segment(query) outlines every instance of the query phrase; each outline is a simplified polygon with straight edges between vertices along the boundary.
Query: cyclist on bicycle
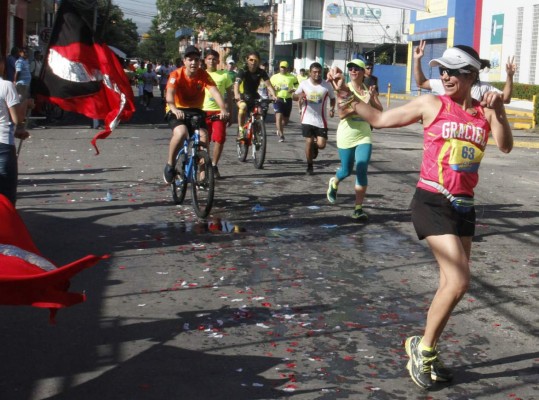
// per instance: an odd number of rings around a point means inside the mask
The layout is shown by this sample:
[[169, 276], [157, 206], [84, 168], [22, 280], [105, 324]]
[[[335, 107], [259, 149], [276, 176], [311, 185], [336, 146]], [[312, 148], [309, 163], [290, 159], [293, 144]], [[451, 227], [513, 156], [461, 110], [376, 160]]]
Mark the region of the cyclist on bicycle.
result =
[[214, 81], [208, 73], [200, 67], [201, 52], [194, 46], [188, 46], [184, 53], [184, 66], [175, 70], [171, 73], [166, 87], [167, 119], [172, 130], [172, 137], [170, 141], [167, 163], [164, 169], [164, 179], [167, 184], [172, 184], [174, 177], [174, 167], [175, 157], [179, 148], [189, 133], [187, 124], [191, 121], [186, 121], [184, 111], [200, 113], [200, 136], [201, 144], [206, 145], [207, 141], [207, 134], [205, 120], [205, 114], [202, 110], [206, 87], [221, 109], [220, 117], [225, 120], [229, 115], [226, 104]]
[[[265, 84], [272, 99], [276, 99], [276, 94], [271, 84], [270, 79], [266, 71], [259, 67], [260, 57], [259, 53], [255, 51], [251, 51], [246, 57], [247, 66], [238, 72], [234, 85], [234, 97], [238, 107], [238, 121], [239, 129], [238, 140], [244, 140], [246, 133], [244, 127], [248, 115], [253, 109], [255, 100], [259, 98], [258, 88], [262, 80]], [[243, 92], [241, 93], [240, 86], [243, 86]]]

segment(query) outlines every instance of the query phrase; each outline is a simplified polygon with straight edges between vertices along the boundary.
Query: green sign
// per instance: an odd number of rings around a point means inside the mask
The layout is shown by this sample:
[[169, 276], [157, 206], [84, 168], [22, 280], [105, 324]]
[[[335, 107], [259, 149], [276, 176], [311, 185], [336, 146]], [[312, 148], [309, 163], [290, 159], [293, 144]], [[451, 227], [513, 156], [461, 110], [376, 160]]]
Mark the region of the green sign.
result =
[[491, 37], [490, 44], [494, 45], [497, 44], [502, 44], [503, 42], [503, 32], [504, 18], [504, 14], [499, 14], [497, 15], [493, 15], [492, 17], [491, 32]]

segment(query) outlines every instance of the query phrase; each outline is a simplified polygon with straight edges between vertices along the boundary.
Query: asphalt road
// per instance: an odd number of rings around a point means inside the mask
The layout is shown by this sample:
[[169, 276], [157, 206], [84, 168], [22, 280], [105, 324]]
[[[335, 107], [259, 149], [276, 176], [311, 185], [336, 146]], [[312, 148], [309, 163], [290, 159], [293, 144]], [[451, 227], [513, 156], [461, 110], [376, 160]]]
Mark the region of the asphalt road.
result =
[[[170, 189], [161, 182], [169, 135], [156, 99], [153, 112], [141, 111], [100, 144], [101, 155], [96, 156], [89, 142], [94, 133], [88, 122], [69, 115], [48, 129], [34, 130], [21, 149], [18, 209], [40, 250], [59, 266], [88, 254], [108, 254], [112, 257], [73, 278], [72, 290], [87, 292], [88, 301], [59, 312], [56, 326], [47, 325], [48, 311], [26, 307], [0, 307], [2, 352], [0, 366], [0, 400], [35, 400], [50, 399], [103, 400], [341, 399], [539, 399], [538, 305], [539, 269], [538, 158], [537, 133], [516, 131], [518, 146], [507, 156], [489, 146], [481, 168], [478, 190], [478, 229], [472, 253], [472, 287], [454, 312], [440, 344], [442, 359], [455, 370], [455, 381], [427, 393], [414, 386], [404, 368], [407, 360], [402, 343], [407, 336], [421, 334], [425, 315], [438, 281], [437, 267], [425, 243], [416, 239], [410, 220], [409, 204], [417, 179], [421, 154], [420, 126], [375, 131], [366, 208], [371, 220], [366, 225], [353, 223], [353, 180], [349, 178], [341, 184], [337, 204], [330, 206], [325, 197], [327, 182], [339, 165], [333, 128], [328, 145], [315, 162], [315, 176], [305, 176], [304, 147], [295, 110], [283, 144], [270, 135], [266, 167], [262, 171], [236, 160], [233, 134], [226, 143], [212, 216], [206, 221], [197, 220], [189, 202], [181, 206], [172, 205]], [[109, 188], [114, 198], [109, 202], [102, 200]]]

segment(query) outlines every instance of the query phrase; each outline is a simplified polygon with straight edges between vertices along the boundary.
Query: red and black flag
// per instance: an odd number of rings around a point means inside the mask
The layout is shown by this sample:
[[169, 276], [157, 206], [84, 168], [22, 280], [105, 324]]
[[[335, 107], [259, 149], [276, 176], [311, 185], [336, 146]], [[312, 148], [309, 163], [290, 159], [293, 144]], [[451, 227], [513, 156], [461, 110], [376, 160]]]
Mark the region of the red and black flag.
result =
[[135, 111], [134, 96], [128, 79], [117, 57], [107, 45], [95, 41], [93, 31], [69, 0], [63, 0], [57, 13], [45, 59], [44, 66], [36, 92], [38, 96], [44, 96], [64, 110], [80, 113], [90, 118], [105, 120], [105, 129], [97, 134], [93, 139], [92, 143], [98, 152], [96, 141], [108, 137], [119, 122], [129, 120]]
[[109, 256], [101, 256], [89, 255], [66, 265], [60, 267], [43, 257], [35, 245], [23, 221], [10, 201], [5, 196], [0, 195], [0, 258], [0, 305], [29, 305], [42, 308], [50, 308], [50, 320], [53, 324], [57, 310], [66, 307], [85, 301], [86, 297], [83, 293], [69, 292], [70, 279], [78, 273], [87, 268], [91, 267]]

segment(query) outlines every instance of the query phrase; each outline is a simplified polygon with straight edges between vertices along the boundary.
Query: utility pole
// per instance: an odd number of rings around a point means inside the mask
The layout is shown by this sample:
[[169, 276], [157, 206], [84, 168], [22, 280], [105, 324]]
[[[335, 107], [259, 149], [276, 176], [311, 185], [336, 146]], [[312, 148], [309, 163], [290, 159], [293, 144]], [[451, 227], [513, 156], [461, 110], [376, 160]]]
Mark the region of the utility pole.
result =
[[269, 72], [271, 76], [274, 73], [275, 43], [275, 25], [274, 12], [275, 0], [269, 0], [270, 10], [270, 26], [269, 49]]
[[352, 23], [347, 25], [346, 36], [346, 41], [347, 45], [346, 52], [346, 58], [347, 62], [352, 58], [353, 54], [354, 38], [353, 27]]

